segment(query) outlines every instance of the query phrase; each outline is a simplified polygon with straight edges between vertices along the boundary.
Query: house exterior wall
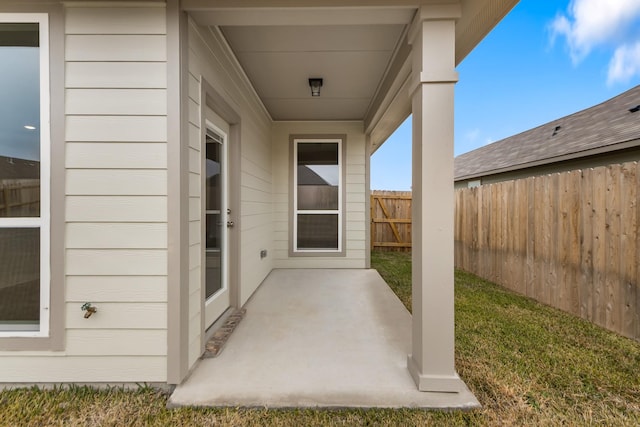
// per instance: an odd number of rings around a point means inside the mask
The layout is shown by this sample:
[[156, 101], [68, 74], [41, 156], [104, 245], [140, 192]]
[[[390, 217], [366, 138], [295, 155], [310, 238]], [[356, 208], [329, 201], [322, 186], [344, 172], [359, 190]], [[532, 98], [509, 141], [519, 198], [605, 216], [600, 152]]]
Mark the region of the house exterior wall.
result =
[[[136, 3], [136, 7], [119, 6], [68, 2], [64, 7], [65, 115], [65, 141], [53, 140], [52, 144], [65, 144], [65, 222], [52, 224], [52, 228], [64, 227], [65, 315], [64, 345], [62, 351], [0, 351], [0, 379], [4, 382], [166, 382], [167, 324], [167, 292], [166, 63], [166, 20], [164, 4]], [[91, 302], [99, 311], [86, 320], [80, 308], [84, 302]]]
[[[65, 223], [51, 226], [64, 228], [64, 343], [61, 351], [0, 351], [0, 379], [4, 382], [165, 382], [167, 378], [167, 304], [168, 224], [167, 210], [167, 46], [166, 9], [163, 3], [145, 3], [67, 2], [62, 8], [60, 28], [64, 28], [64, 81]], [[188, 146], [189, 199], [188, 203], [189, 283], [188, 367], [192, 367], [202, 353], [201, 224], [201, 82], [206, 81], [237, 114], [240, 150], [239, 182], [230, 191], [239, 191], [239, 216], [234, 218], [240, 230], [238, 261], [240, 268], [236, 305], [242, 306], [273, 268], [364, 268], [366, 260], [365, 136], [360, 122], [332, 123], [273, 123], [219, 34], [189, 21], [188, 28]], [[296, 258], [289, 256], [289, 134], [345, 134], [345, 256]], [[80, 308], [87, 301], [99, 310], [87, 320]], [[267, 250], [267, 258], [260, 259], [261, 250]]]
[[[275, 122], [273, 128], [272, 136], [273, 164], [273, 208], [275, 225], [274, 246], [274, 268], [365, 268], [367, 260], [366, 229], [367, 220], [366, 209], [366, 140], [362, 122]], [[290, 154], [290, 135], [335, 135], [346, 134], [345, 179], [345, 196], [343, 218], [346, 234], [344, 256], [290, 256], [290, 231], [292, 227], [293, 214], [290, 209], [292, 161]]]
[[[237, 115], [236, 123], [229, 123], [239, 127], [239, 138], [231, 136], [229, 144], [240, 144], [240, 165], [239, 182], [231, 183], [230, 192], [240, 192], [239, 203], [240, 213], [232, 211], [231, 216], [240, 232], [240, 248], [237, 261], [241, 267], [241, 273], [237, 279], [238, 294], [236, 304], [242, 307], [273, 267], [272, 245], [273, 235], [272, 204], [271, 121], [239, 68], [219, 34], [207, 28], [199, 27], [191, 20], [188, 27], [189, 106], [189, 281], [190, 286], [189, 319], [189, 367], [201, 356], [201, 251], [201, 176], [201, 109], [204, 105], [201, 95], [201, 86], [205, 81]], [[269, 255], [263, 259], [259, 258], [261, 249], [266, 249]], [[216, 105], [210, 105], [215, 112]]]

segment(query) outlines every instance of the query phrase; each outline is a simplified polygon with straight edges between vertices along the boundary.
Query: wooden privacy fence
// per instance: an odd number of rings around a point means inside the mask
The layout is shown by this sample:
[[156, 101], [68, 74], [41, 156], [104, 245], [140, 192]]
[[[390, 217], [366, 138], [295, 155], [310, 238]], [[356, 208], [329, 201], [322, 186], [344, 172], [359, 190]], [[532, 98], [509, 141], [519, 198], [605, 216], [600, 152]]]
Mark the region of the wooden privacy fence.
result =
[[0, 180], [0, 217], [15, 216], [28, 216], [38, 212], [40, 200], [40, 181], [37, 179], [28, 179], [10, 180]]
[[371, 193], [370, 205], [371, 213], [371, 245], [372, 249], [378, 249], [394, 251], [407, 251], [411, 249], [411, 205], [412, 199], [411, 192], [389, 191], [382, 191], [376, 190]]
[[638, 287], [640, 272], [640, 234], [637, 229], [640, 216], [640, 169], [637, 162], [486, 185], [456, 191], [455, 244], [456, 266], [547, 304], [574, 314], [628, 337], [640, 340], [640, 294]]

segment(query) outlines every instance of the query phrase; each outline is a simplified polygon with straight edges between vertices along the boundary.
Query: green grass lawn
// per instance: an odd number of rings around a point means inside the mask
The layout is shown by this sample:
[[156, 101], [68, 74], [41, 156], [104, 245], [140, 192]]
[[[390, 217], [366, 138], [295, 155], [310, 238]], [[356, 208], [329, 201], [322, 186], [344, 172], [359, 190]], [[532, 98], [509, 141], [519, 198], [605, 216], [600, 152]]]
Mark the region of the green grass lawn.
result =
[[[82, 386], [43, 391], [34, 388], [0, 392], [0, 426], [29, 425], [250, 425], [299, 426], [326, 425], [640, 425], [640, 345], [576, 318], [512, 293], [465, 272], [456, 271], [456, 365], [459, 373], [483, 405], [482, 409], [466, 412], [446, 412], [415, 410], [290, 410], [185, 408], [165, 410], [167, 395], [144, 386], [135, 392], [116, 389], [98, 391]], [[401, 253], [374, 253], [371, 261], [407, 307], [411, 306], [410, 255]]]

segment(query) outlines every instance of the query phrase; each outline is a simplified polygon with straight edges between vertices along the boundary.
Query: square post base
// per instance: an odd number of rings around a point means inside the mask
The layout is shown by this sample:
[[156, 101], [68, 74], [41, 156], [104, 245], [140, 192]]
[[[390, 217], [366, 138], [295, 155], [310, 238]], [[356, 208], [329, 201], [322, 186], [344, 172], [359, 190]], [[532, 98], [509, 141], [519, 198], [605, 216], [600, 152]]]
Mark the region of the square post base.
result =
[[417, 365], [413, 359], [412, 355], [408, 355], [407, 362], [407, 367], [419, 391], [432, 392], [458, 393], [466, 388], [465, 384], [455, 372], [451, 376], [437, 375], [427, 375], [420, 373]]

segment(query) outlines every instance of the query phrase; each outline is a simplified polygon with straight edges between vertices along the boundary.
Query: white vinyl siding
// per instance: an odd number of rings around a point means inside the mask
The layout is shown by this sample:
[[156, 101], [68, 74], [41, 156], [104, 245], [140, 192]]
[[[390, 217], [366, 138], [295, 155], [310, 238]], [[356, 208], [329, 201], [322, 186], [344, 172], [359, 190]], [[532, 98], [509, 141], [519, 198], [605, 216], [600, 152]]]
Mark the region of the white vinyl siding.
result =
[[132, 301], [148, 303], [157, 302], [161, 303], [167, 301], [167, 276], [71, 276], [67, 278], [66, 298], [68, 303], [72, 302], [81, 303], [88, 301], [93, 301], [100, 299], [111, 302], [125, 302]]
[[[46, 354], [29, 352], [18, 355], [14, 352], [4, 354], [2, 358], [2, 381], [8, 383], [96, 382], [113, 383], [164, 382], [166, 377], [166, 356], [131, 354], [135, 352], [140, 354], [144, 341], [136, 344], [128, 340], [121, 340], [117, 339], [113, 342], [134, 346], [125, 356], [115, 355], [108, 355], [96, 356], [83, 354], [79, 355], [71, 355], [67, 353], [55, 353]], [[72, 347], [89, 346], [91, 341], [70, 345]]]
[[[70, 2], [65, 15], [66, 88], [65, 92], [66, 136], [66, 206], [67, 342], [66, 353], [83, 366], [82, 355], [111, 364], [111, 360], [118, 361], [118, 369], [128, 374], [113, 373], [110, 382], [121, 376], [126, 381], [164, 381], [166, 377], [167, 331], [167, 171], [166, 20], [164, 7], [122, 7], [123, 3], [75, 8]], [[88, 300], [99, 310], [90, 319], [84, 319], [79, 307]], [[99, 381], [108, 376], [97, 368], [95, 373], [84, 373], [83, 380]]]
[[[128, 7], [124, 2], [91, 4], [67, 2], [65, 6], [65, 181], [66, 207], [65, 294], [65, 349], [58, 352], [0, 352], [0, 378], [8, 382], [165, 382], [167, 374], [167, 213], [166, 20], [164, 4], [155, 3], [135, 3], [136, 7]], [[86, 320], [80, 308], [85, 302], [90, 302], [99, 310]]]
[[66, 76], [66, 85], [67, 89], [76, 88], [112, 88], [116, 89], [129, 88], [166, 88], [167, 67], [165, 62], [70, 62], [65, 64]]
[[[240, 213], [232, 211], [230, 219], [237, 223], [235, 231], [240, 231], [240, 255], [241, 275], [239, 285], [240, 305], [245, 303], [273, 267], [273, 227], [271, 205], [272, 189], [270, 121], [252, 90], [247, 84], [234, 61], [228, 56], [226, 42], [214, 31], [198, 27], [191, 19], [189, 25], [189, 51], [188, 55], [189, 81], [188, 117], [189, 123], [189, 227], [190, 263], [189, 282], [190, 286], [189, 365], [193, 364], [201, 354], [202, 327], [200, 310], [202, 305], [200, 253], [201, 238], [200, 234], [201, 190], [200, 186], [201, 138], [200, 117], [201, 101], [200, 97], [201, 79], [205, 79], [241, 117], [239, 142], [230, 137], [229, 150], [234, 143], [241, 143], [240, 175]], [[259, 255], [264, 248], [269, 252], [267, 258], [261, 259]], [[231, 191], [237, 191], [233, 186]]]
[[167, 160], [166, 143], [137, 143], [133, 142], [123, 143], [107, 142], [97, 143], [87, 143], [83, 142], [73, 143], [66, 142], [66, 169], [130, 169], [137, 170], [160, 169], [166, 170]]
[[[188, 365], [192, 366], [202, 354], [203, 336], [203, 318], [204, 314], [202, 308], [203, 301], [202, 292], [202, 238], [201, 205], [202, 183], [201, 171], [203, 154], [202, 147], [200, 119], [200, 81], [190, 72], [188, 90], [188, 170], [189, 192], [188, 223], [189, 235], [188, 239], [189, 251], [188, 262], [189, 274], [189, 295], [188, 306], [189, 310], [188, 337]], [[191, 58], [189, 64], [189, 71], [193, 66]], [[190, 33], [190, 43], [193, 38]]]
[[[166, 113], [167, 109], [167, 99], [165, 90], [161, 89], [114, 89], [107, 91], [99, 89], [67, 89], [66, 94], [66, 113], [71, 115], [74, 114], [90, 114], [101, 115], [105, 114], [132, 115], [162, 115]], [[101, 102], [94, 102], [97, 98]]]
[[105, 13], [96, 14], [96, 9], [90, 8], [69, 8], [66, 13], [66, 34], [109, 34], [113, 35], [120, 34], [130, 35], [139, 34], [166, 35], [166, 16], [164, 7], [134, 7], [116, 8], [101, 11]]
[[162, 62], [166, 61], [166, 36], [162, 35], [104, 35], [85, 34], [81, 35], [67, 35], [65, 48], [67, 61], [103, 61]]
[[108, 171], [104, 170], [85, 170], [67, 170], [66, 177], [66, 194], [71, 195], [109, 195], [114, 194], [114, 188], [118, 188], [119, 195], [138, 195], [142, 196], [147, 195], [153, 196], [162, 195], [166, 195], [166, 191], [167, 175], [165, 170], [146, 170], [132, 169], [112, 170]]
[[[167, 128], [166, 115], [158, 116], [119, 116], [114, 113], [110, 115], [85, 116], [81, 115], [67, 115], [66, 122], [66, 141], [71, 142], [166, 142], [167, 136]], [[93, 102], [100, 102], [100, 97], [93, 98]]]
[[142, 247], [156, 249], [163, 249], [167, 248], [167, 223], [68, 223], [66, 229], [66, 242], [67, 248], [81, 248], [92, 247], [98, 249], [134, 249]]
[[67, 221], [72, 222], [100, 222], [104, 223], [121, 222], [167, 222], [167, 201], [166, 196], [89, 196], [73, 196], [69, 195], [66, 199]]
[[[164, 356], [167, 351], [167, 331], [163, 329], [152, 330], [148, 329], [115, 330], [109, 329], [88, 331], [80, 329], [75, 329], [67, 331], [67, 351], [75, 355], [98, 356]], [[112, 345], [115, 340], [121, 344], [117, 346]], [[91, 342], [90, 346], [86, 345], [87, 342]]]
[[99, 249], [67, 249], [67, 275], [90, 276], [107, 276], [111, 275], [118, 276], [164, 276], [167, 272], [167, 256], [166, 249]]

